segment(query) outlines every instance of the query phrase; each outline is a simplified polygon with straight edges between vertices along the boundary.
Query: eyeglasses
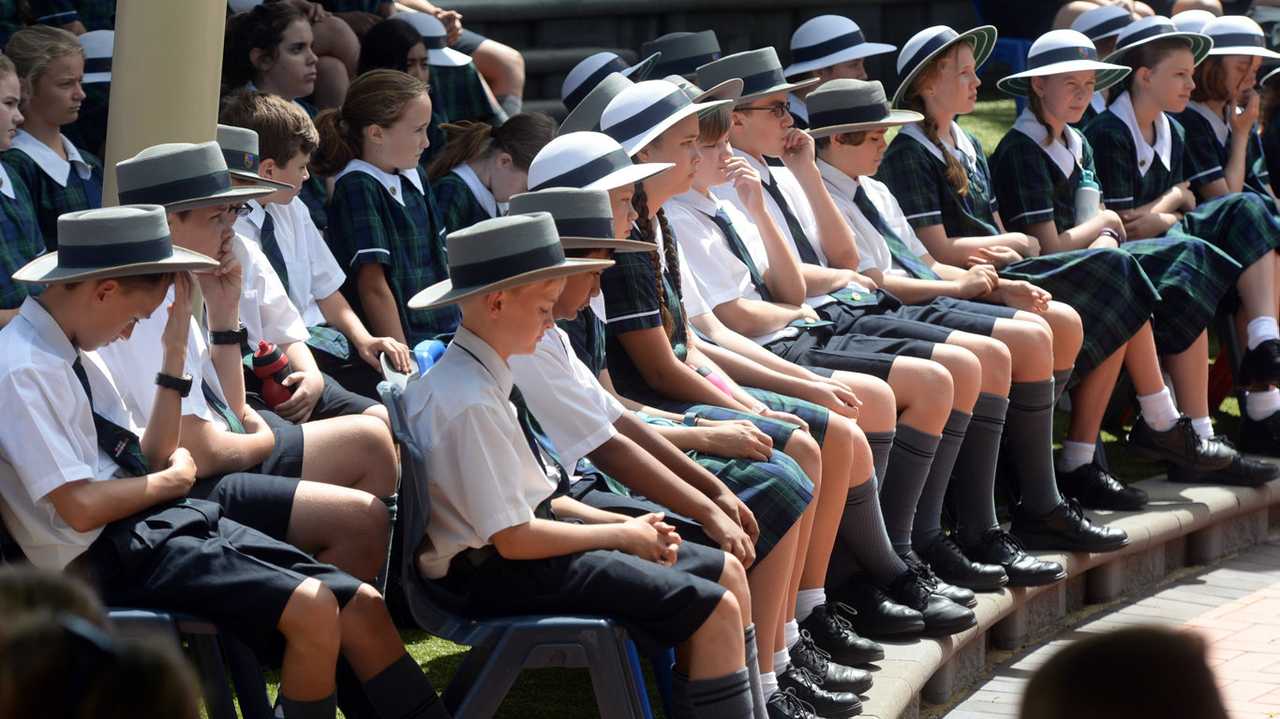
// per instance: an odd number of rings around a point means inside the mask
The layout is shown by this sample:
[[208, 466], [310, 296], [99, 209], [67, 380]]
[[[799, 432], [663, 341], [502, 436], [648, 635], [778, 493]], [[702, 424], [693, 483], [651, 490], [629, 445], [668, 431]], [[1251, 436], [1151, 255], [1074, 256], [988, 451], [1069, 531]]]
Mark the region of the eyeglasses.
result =
[[768, 112], [774, 117], [780, 119], [785, 117], [789, 111], [788, 102], [780, 101], [766, 106], [751, 106], [739, 107], [734, 110], [741, 112], [750, 112], [757, 111]]
[[252, 207], [247, 203], [239, 203], [241, 204], [228, 205], [225, 212], [239, 218], [247, 217], [252, 211]]

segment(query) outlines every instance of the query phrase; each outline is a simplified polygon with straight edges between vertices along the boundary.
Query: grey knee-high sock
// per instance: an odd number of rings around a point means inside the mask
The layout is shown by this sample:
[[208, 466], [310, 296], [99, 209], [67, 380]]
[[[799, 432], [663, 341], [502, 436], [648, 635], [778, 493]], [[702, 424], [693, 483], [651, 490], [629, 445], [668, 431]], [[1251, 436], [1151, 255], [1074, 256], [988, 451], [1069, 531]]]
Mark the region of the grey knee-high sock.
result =
[[674, 673], [672, 697], [673, 711], [677, 719], [754, 719], [752, 695], [747, 669], [742, 669], [728, 675], [710, 679], [692, 680], [678, 671]]
[[744, 629], [744, 644], [746, 652], [746, 665], [752, 697], [754, 710], [753, 715], [754, 719], [768, 719], [766, 704], [758, 661], [758, 647], [755, 626], [751, 624]]
[[1032, 515], [1043, 515], [1053, 510], [1062, 500], [1057, 490], [1052, 451], [1052, 419], [1054, 388], [1053, 379], [1035, 382], [1013, 383], [1010, 391], [1005, 434], [1007, 439], [1006, 450], [1017, 475], [1024, 508]]
[[969, 413], [953, 410], [947, 421], [925, 484], [918, 503], [911, 536], [913, 545], [920, 548], [926, 547], [942, 535], [941, 516], [947, 491], [966, 432], [972, 417]]
[[998, 526], [994, 497], [997, 463], [1001, 437], [1005, 429], [1005, 420], [1009, 405], [1008, 398], [988, 393], [980, 393], [976, 402], [972, 417], [956, 465], [956, 486], [952, 497], [958, 523], [961, 543], [967, 545], [975, 544], [985, 531]]
[[1070, 379], [1074, 370], [1074, 366], [1063, 370], [1055, 370], [1052, 375], [1055, 384], [1053, 400], [1055, 406], [1067, 388]]
[[381, 672], [364, 683], [365, 694], [379, 717], [386, 719], [448, 719], [449, 715], [433, 686], [417, 663], [409, 654], [405, 653]]
[[[839, 525], [837, 547], [841, 550], [836, 556], [848, 553], [875, 582], [886, 585], [906, 570], [906, 566], [895, 552], [886, 530], [884, 518], [877, 497], [877, 479], [873, 477], [866, 482], [850, 488], [847, 496], [845, 509]], [[832, 565], [837, 564], [833, 557]]]
[[938, 447], [941, 437], [925, 433], [910, 426], [899, 425], [893, 444], [889, 465], [880, 490], [880, 502], [889, 537], [896, 551], [903, 552], [910, 550], [912, 529], [919, 501]]
[[278, 702], [277, 709], [285, 719], [333, 719], [336, 715], [336, 703], [335, 696], [331, 694], [327, 697], [319, 700], [307, 701], [297, 701], [281, 695]]
[[895, 434], [892, 430], [887, 432], [866, 432], [865, 434], [871, 450], [875, 477], [885, 478]]

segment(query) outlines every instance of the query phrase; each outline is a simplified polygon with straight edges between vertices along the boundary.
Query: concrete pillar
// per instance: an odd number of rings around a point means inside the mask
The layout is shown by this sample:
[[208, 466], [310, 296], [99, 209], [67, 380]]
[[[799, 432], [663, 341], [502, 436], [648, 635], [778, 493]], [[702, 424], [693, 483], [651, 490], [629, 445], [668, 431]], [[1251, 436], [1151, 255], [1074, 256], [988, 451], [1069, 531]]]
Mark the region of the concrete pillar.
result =
[[215, 138], [227, 4], [221, 0], [118, 0], [115, 39], [103, 200], [104, 207], [118, 204], [114, 164], [151, 145], [166, 142], [208, 141]]

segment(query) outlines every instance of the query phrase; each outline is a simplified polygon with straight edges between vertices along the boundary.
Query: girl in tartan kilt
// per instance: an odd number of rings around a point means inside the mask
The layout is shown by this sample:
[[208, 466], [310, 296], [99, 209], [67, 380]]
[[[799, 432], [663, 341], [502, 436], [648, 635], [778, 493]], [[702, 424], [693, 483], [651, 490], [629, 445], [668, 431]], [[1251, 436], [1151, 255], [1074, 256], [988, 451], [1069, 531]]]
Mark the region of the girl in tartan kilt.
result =
[[[1128, 67], [1098, 62], [1088, 39], [1072, 31], [1054, 31], [1038, 39], [1030, 54], [1034, 69], [1000, 80], [1000, 88], [1009, 94], [1029, 97], [1029, 104], [993, 155], [997, 195], [1009, 218], [1007, 226], [1036, 238], [1046, 256], [1093, 246], [1117, 246], [1139, 262], [1160, 293], [1151, 323], [1156, 348], [1171, 375], [1178, 400], [1194, 424], [1208, 422], [1206, 367], [1208, 363], [1207, 327], [1224, 295], [1229, 291], [1240, 268], [1227, 254], [1198, 238], [1175, 234], [1164, 238], [1125, 241], [1125, 227], [1118, 214], [1097, 205], [1094, 154], [1088, 140], [1070, 125], [1081, 110], [1084, 91], [1112, 86], [1128, 76]], [[1088, 493], [1091, 488], [1120, 487], [1094, 459], [1093, 428], [1083, 429], [1073, 423], [1058, 464], [1059, 483], [1075, 492]], [[1232, 453], [1232, 465], [1222, 477], [1247, 482], [1264, 481], [1274, 474], [1269, 467]], [[1107, 371], [1118, 372], [1120, 361], [1113, 360]], [[1176, 472], [1172, 476], [1189, 479], [1196, 476]], [[1134, 380], [1148, 382], [1139, 373]]]
[[[1005, 231], [998, 212], [992, 175], [978, 140], [958, 126], [953, 118], [973, 110], [979, 83], [975, 70], [989, 55], [995, 40], [995, 28], [983, 27], [960, 34], [942, 26], [920, 32], [907, 43], [897, 62], [902, 82], [894, 98], [894, 106], [920, 111], [926, 119], [899, 132], [887, 151], [878, 177], [892, 190], [911, 226], [932, 256], [945, 263], [963, 266], [987, 263], [997, 267], [1001, 278], [1030, 281], [1077, 311], [1084, 325], [1084, 343], [1076, 359], [1071, 438], [1092, 443], [1097, 434], [1122, 361], [1138, 376], [1144, 420], [1136, 425], [1130, 443], [1149, 456], [1197, 471], [1215, 471], [1230, 465], [1230, 451], [1218, 442], [1198, 441], [1188, 419], [1181, 418], [1162, 380], [1149, 320], [1159, 294], [1135, 258], [1110, 246], [1099, 246], [1042, 256], [1039, 241], [1023, 233]], [[1034, 404], [1031, 384], [1015, 383], [1010, 390], [1010, 407]]]
[[[1277, 245], [1280, 241], [1280, 220], [1274, 210], [1274, 200], [1254, 191], [1233, 192], [1198, 204], [1189, 176], [1190, 140], [1181, 124], [1166, 113], [1183, 109], [1194, 86], [1192, 75], [1195, 65], [1206, 56], [1211, 41], [1204, 34], [1176, 32], [1172, 24], [1161, 18], [1150, 18], [1127, 28], [1111, 58], [1132, 69], [1124, 88], [1104, 113], [1093, 121], [1084, 133], [1093, 149], [1104, 204], [1119, 213], [1125, 236], [1131, 240], [1157, 237], [1198, 238], [1221, 249], [1243, 268], [1231, 281], [1238, 302], [1237, 317], [1247, 328], [1247, 349], [1238, 372], [1237, 383], [1251, 392], [1244, 427], [1244, 450], [1276, 453], [1276, 429], [1280, 429], [1280, 393], [1270, 386], [1277, 382], [1280, 363], [1280, 333], [1277, 329]], [[1197, 431], [1202, 437], [1213, 435], [1207, 405], [1192, 409]], [[1185, 372], [1203, 377], [1203, 365], [1198, 359]], [[1178, 392], [1184, 400], [1202, 397], [1201, 392]], [[1224, 69], [1240, 66], [1235, 62], [1214, 61]], [[1220, 282], [1232, 276], [1218, 271]], [[1194, 304], [1177, 310], [1196, 309]], [[1245, 74], [1252, 64], [1245, 61]]]
[[[10, 276], [27, 263], [45, 252], [46, 248], [40, 234], [30, 193], [24, 184], [8, 172], [4, 165], [0, 164], [0, 268], [0, 327], [7, 325], [30, 292], [30, 286], [24, 283], [13, 281]], [[19, 108], [21, 93], [21, 84], [12, 60], [0, 54], [0, 152], [11, 147], [13, 134], [24, 121]]]

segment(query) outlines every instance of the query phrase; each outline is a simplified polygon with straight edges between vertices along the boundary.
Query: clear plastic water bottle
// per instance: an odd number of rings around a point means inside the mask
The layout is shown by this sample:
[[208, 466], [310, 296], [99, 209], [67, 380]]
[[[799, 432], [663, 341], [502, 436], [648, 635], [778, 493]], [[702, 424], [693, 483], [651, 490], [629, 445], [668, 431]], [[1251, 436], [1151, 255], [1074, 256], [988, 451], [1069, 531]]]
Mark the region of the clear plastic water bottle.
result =
[[1101, 194], [1100, 187], [1092, 171], [1083, 169], [1081, 181], [1075, 192], [1075, 224], [1080, 224], [1089, 220], [1100, 212]]

